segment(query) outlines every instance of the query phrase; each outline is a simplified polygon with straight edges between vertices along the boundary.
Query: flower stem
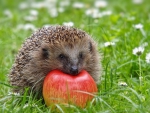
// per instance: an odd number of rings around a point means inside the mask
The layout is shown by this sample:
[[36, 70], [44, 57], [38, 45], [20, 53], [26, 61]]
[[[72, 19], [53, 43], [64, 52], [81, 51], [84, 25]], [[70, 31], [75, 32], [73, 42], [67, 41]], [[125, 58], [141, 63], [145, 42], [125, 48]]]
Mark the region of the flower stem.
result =
[[141, 61], [140, 56], [138, 57], [139, 63], [139, 74], [140, 86], [142, 85], [142, 78], [141, 65]]

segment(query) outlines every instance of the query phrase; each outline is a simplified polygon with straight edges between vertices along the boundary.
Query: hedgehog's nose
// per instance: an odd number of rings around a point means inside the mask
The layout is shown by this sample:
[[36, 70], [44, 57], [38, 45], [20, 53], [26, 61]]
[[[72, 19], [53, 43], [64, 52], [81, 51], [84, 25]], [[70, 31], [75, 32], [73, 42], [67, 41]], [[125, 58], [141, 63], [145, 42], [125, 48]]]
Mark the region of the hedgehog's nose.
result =
[[73, 76], [74, 75], [78, 74], [78, 67], [76, 66], [72, 66], [70, 70], [70, 72]]

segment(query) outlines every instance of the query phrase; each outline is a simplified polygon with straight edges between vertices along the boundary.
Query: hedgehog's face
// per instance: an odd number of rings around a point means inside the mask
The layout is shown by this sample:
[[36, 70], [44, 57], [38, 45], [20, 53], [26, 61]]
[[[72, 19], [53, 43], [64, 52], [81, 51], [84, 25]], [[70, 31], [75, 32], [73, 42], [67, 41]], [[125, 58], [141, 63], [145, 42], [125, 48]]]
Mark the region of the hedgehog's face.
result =
[[81, 70], [85, 69], [88, 65], [87, 65], [92, 59], [92, 42], [88, 40], [82, 40], [82, 41], [71, 43], [73, 44], [68, 43], [64, 43], [64, 42], [45, 48], [42, 49], [42, 55], [46, 60], [49, 64], [51, 70], [56, 69], [58, 69], [64, 72], [69, 74], [74, 75], [78, 74]]

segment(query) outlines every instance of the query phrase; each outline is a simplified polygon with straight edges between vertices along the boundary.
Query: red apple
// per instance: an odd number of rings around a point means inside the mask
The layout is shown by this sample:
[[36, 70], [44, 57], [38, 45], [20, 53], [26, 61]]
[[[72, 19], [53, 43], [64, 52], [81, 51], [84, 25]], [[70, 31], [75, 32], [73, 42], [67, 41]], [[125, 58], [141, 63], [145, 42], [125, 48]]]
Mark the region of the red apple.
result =
[[88, 72], [84, 70], [82, 71], [77, 75], [71, 75], [64, 73], [61, 71], [57, 70], [53, 70], [45, 77], [43, 87], [43, 95], [46, 105], [49, 106], [52, 104], [57, 103], [57, 104], [62, 103], [73, 104], [83, 108], [84, 107], [85, 107], [87, 102], [93, 99], [92, 93], [93, 94], [95, 94], [97, 91], [97, 87], [95, 82]]

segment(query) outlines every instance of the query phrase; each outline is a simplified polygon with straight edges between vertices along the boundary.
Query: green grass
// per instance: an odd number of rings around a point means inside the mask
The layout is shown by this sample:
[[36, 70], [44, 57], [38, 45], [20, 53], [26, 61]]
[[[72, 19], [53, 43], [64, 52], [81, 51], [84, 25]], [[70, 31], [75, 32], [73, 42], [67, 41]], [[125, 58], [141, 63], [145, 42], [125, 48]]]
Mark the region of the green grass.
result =
[[[140, 4], [135, 4], [130, 0], [107, 0], [108, 5], [103, 8], [99, 8], [100, 12], [105, 11], [110, 11], [113, 13], [111, 15], [107, 15], [100, 18], [93, 18], [85, 14], [85, 11], [90, 8], [94, 8], [94, 0], [88, 0], [90, 1], [82, 0], [85, 5], [85, 7], [81, 9], [76, 9], [71, 6], [76, 1], [72, 1], [69, 5], [64, 7], [65, 11], [63, 13], [59, 13], [57, 17], [51, 17], [49, 13], [50, 9], [44, 8], [46, 7], [36, 9], [38, 8], [29, 7], [23, 10], [19, 9], [19, 4], [23, 2], [20, 0], [14, 0], [13, 2], [9, 0], [1, 0], [0, 7], [0, 113], [38, 113], [42, 112], [53, 113], [57, 112], [66, 113], [66, 112], [71, 113], [77, 112], [90, 113], [149, 113], [150, 109], [149, 105], [150, 101], [150, 65], [145, 60], [146, 54], [150, 52], [150, 13], [149, 0], [145, 0]], [[86, 108], [82, 109], [75, 106], [71, 106], [67, 107], [62, 105], [56, 105], [57, 109], [50, 106], [50, 108], [46, 107], [42, 101], [37, 99], [32, 96], [22, 95], [9, 95], [11, 88], [9, 84], [7, 75], [14, 61], [15, 56], [18, 50], [21, 46], [25, 39], [30, 36], [33, 31], [31, 30], [17, 29], [18, 24], [24, 24], [24, 25], [28, 23], [33, 24], [36, 28], [40, 28], [44, 25], [49, 24], [53, 25], [58, 24], [62, 25], [64, 21], [65, 23], [70, 21], [74, 22], [74, 27], [82, 29], [89, 33], [98, 43], [99, 50], [103, 55], [102, 63], [103, 67], [103, 75], [101, 79], [101, 84], [98, 86], [99, 90], [98, 95], [94, 98], [93, 102], [88, 104]], [[37, 15], [37, 19], [33, 21], [27, 21], [23, 19], [28, 16], [31, 9], [37, 10], [39, 14]], [[144, 52], [139, 56], [133, 55], [132, 51], [135, 47], [142, 46], [145, 42], [149, 45], [144, 47]], [[115, 42], [115, 46], [104, 47], [104, 43], [110, 41]], [[140, 30], [135, 29], [133, 26], [139, 23], [143, 24], [143, 28]], [[3, 13], [8, 9], [13, 16], [9, 17]], [[61, 1], [57, 0], [56, 7], [59, 9]], [[125, 82], [128, 86], [118, 85], [121, 82]], [[139, 77], [142, 77], [142, 80], [140, 81]], [[29, 2], [28, 7], [31, 3]], [[37, 0], [38, 2], [41, 0]]]

